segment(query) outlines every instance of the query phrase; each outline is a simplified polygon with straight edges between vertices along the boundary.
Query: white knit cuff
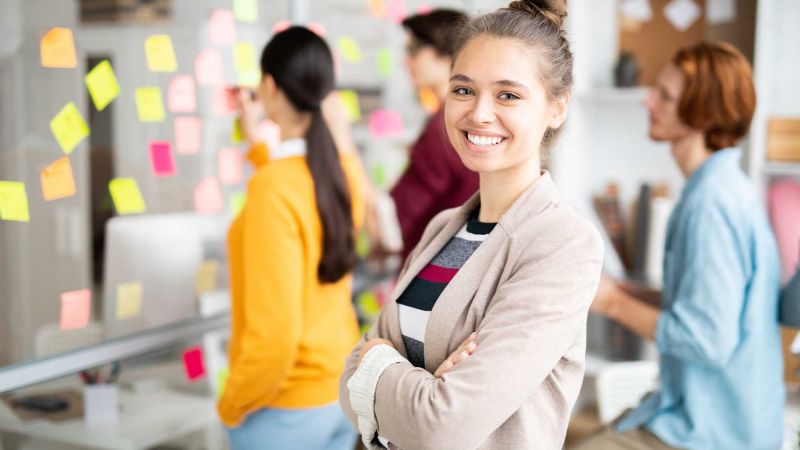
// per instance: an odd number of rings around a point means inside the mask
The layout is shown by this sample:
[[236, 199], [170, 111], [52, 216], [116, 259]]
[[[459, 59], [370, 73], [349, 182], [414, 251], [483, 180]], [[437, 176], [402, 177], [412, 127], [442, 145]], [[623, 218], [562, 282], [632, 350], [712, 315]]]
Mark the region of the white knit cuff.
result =
[[374, 411], [375, 393], [379, 379], [385, 369], [391, 365], [405, 360], [399, 352], [391, 346], [385, 344], [381, 344], [373, 347], [365, 354], [358, 368], [348, 381], [347, 386], [349, 391], [350, 405], [353, 411], [359, 416], [358, 423], [358, 429], [367, 448], [371, 447], [371, 443], [377, 430], [377, 422]]

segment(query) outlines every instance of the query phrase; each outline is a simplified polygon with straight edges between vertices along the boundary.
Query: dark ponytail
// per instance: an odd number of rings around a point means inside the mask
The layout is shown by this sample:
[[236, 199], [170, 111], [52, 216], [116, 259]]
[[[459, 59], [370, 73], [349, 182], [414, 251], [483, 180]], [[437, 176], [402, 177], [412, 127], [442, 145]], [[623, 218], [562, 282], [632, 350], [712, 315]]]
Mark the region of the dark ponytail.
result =
[[318, 268], [318, 277], [321, 282], [328, 283], [336, 282], [352, 270], [356, 262], [354, 228], [349, 192], [334, 140], [322, 116], [321, 103], [334, 87], [334, 68], [331, 52], [324, 40], [306, 28], [294, 26], [274, 36], [264, 49], [261, 59], [262, 74], [272, 76], [276, 84], [298, 110], [312, 113], [312, 120], [306, 135], [307, 150], [306, 162], [313, 179], [318, 213], [321, 219], [323, 240], [322, 253]]

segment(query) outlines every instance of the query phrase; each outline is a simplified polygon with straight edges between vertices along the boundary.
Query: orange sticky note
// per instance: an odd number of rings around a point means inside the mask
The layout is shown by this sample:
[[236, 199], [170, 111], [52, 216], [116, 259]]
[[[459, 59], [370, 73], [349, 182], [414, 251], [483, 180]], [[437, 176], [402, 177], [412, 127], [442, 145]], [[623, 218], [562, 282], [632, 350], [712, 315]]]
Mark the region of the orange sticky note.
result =
[[429, 113], [433, 113], [437, 112], [440, 108], [441, 104], [439, 98], [432, 89], [428, 88], [423, 88], [418, 93], [421, 106]]
[[194, 191], [194, 195], [195, 207], [198, 212], [202, 214], [212, 214], [220, 212], [222, 209], [222, 196], [219, 184], [215, 178], [205, 178], [197, 185]]
[[165, 115], [162, 97], [160, 88], [156, 86], [145, 87], [137, 88], [135, 94], [138, 117], [141, 122], [160, 122], [164, 120]]
[[351, 122], [358, 122], [361, 118], [361, 111], [360, 107], [357, 93], [353, 90], [343, 90], [339, 92], [340, 99], [344, 105], [346, 109], [348, 117]]
[[378, 18], [382, 18], [386, 16], [386, 10], [384, 4], [384, 0], [369, 0], [369, 4], [370, 10], [373, 15]]
[[221, 183], [228, 185], [241, 183], [244, 177], [243, 168], [243, 158], [241, 152], [238, 148], [224, 148], [219, 151], [218, 158], [218, 176]]
[[109, 188], [112, 199], [116, 209], [119, 214], [129, 214], [145, 212], [146, 206], [135, 178], [115, 178], [109, 182]]
[[102, 111], [112, 101], [120, 95], [120, 87], [111, 65], [108, 60], [104, 60], [96, 65], [85, 77], [85, 83], [95, 106], [98, 111]]
[[190, 116], [175, 117], [174, 123], [175, 145], [177, 154], [195, 154], [199, 152], [201, 147], [201, 135], [202, 123], [201, 118]]
[[219, 51], [212, 49], [205, 49], [198, 54], [195, 61], [195, 77], [199, 86], [209, 85], [214, 86], [224, 84], [223, 64]]
[[43, 67], [54, 68], [77, 68], [77, 58], [72, 30], [68, 28], [61, 28], [57, 27], [49, 30], [42, 38], [40, 42], [40, 53], [41, 63]]
[[116, 308], [116, 319], [123, 320], [140, 315], [142, 307], [142, 294], [143, 288], [141, 282], [130, 282], [117, 285]]
[[89, 322], [91, 311], [91, 290], [87, 289], [62, 293], [61, 295], [60, 330], [72, 330], [85, 327]]
[[168, 96], [168, 107], [171, 112], [186, 113], [193, 113], [196, 109], [196, 95], [194, 79], [189, 75], [175, 75], [169, 83], [167, 98]]
[[151, 35], [145, 41], [145, 50], [148, 69], [153, 72], [174, 72], [177, 68], [177, 64], [171, 39], [169, 35]]
[[212, 11], [209, 24], [209, 33], [212, 44], [220, 46], [227, 46], [235, 44], [236, 40], [236, 30], [235, 17], [233, 11], [219, 9]]
[[23, 222], [30, 222], [28, 202], [24, 182], [0, 181], [0, 220]]
[[81, 115], [77, 107], [73, 102], [68, 102], [50, 122], [50, 128], [57, 141], [65, 154], [71, 153], [80, 142], [88, 136], [90, 132], [88, 126]]
[[63, 156], [42, 170], [40, 177], [44, 200], [50, 201], [75, 195], [76, 189], [70, 160], [68, 156]]

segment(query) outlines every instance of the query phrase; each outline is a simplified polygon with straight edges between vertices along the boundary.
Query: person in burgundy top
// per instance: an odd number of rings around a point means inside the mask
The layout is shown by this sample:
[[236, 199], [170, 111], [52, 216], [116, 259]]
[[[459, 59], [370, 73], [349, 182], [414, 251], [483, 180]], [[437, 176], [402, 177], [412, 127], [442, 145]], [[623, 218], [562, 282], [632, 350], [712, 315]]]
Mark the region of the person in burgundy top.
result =
[[[403, 240], [402, 258], [406, 258], [419, 241], [428, 222], [440, 211], [461, 205], [478, 190], [479, 184], [478, 174], [467, 169], [462, 163], [446, 135], [443, 118], [443, 111], [440, 107], [431, 117], [410, 152], [409, 166], [390, 192], [395, 205]], [[457, 28], [468, 19], [465, 14], [454, 10], [436, 9], [427, 14], [409, 16], [402, 23], [408, 35], [406, 66], [416, 89], [432, 91], [440, 100], [444, 98], [448, 89], [454, 42]]]

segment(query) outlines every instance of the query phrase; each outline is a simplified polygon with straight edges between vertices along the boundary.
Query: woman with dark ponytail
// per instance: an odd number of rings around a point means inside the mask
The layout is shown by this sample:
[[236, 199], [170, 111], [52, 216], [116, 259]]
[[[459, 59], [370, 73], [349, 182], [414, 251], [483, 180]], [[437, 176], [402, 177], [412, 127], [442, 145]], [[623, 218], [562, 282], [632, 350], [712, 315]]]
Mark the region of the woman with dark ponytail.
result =
[[513, 2], [506, 8], [471, 19], [459, 32], [444, 106], [444, 120], [448, 138], [466, 167], [479, 174], [479, 192], [459, 208], [447, 210], [433, 218], [406, 263], [393, 294], [376, 323], [350, 354], [340, 385], [340, 402], [368, 448], [439, 449], [561, 449], [570, 415], [580, 389], [584, 371], [587, 315], [600, 277], [603, 251], [598, 231], [560, 200], [555, 183], [541, 164], [566, 118], [572, 82], [572, 55], [562, 27], [567, 5], [561, 1], [531, 0]]
[[[262, 81], [258, 90], [258, 103], [242, 92], [240, 96], [243, 131], [251, 145], [250, 161], [257, 167], [249, 183], [246, 204], [231, 226], [228, 237], [232, 300], [232, 330], [229, 348], [230, 372], [217, 408], [221, 418], [228, 429], [232, 449], [352, 449], [356, 435], [337, 403], [337, 379], [343, 368], [343, 360], [358, 338], [357, 320], [351, 304], [352, 271], [355, 261], [354, 234], [363, 217], [361, 166], [356, 154], [340, 152], [322, 115], [323, 102], [334, 87], [334, 68], [330, 49], [320, 37], [303, 27], [292, 27], [274, 36], [264, 49], [261, 59]], [[280, 129], [282, 141], [278, 148], [268, 148], [255, 136], [255, 112], [260, 105]]]

